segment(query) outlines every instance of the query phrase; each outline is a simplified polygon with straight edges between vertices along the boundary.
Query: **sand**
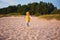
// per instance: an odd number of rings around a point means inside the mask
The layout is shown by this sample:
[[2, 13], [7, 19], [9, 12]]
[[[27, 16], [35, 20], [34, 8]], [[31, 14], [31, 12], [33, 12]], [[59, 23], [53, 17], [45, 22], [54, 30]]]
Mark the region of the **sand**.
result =
[[51, 20], [39, 19], [36, 17], [31, 17], [31, 21], [30, 22], [29, 27], [27, 26], [25, 21], [25, 17], [24, 16], [22, 17], [4, 17], [0, 18], [0, 40], [60, 40], [60, 21], [53, 19]]

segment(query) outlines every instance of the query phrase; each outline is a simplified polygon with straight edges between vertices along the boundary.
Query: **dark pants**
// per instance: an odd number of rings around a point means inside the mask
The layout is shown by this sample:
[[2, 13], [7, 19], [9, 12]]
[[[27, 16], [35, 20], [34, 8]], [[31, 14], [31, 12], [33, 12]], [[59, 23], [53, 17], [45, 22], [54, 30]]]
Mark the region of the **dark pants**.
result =
[[27, 22], [27, 26], [29, 26], [29, 22]]

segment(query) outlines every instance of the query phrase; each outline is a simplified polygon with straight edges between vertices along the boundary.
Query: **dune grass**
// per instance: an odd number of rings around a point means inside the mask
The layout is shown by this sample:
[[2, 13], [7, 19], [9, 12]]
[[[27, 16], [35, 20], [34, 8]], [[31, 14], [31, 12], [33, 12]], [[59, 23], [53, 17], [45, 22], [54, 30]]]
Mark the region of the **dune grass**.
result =
[[0, 14], [0, 17], [4, 17], [15, 16], [21, 16], [20, 13], [10, 13], [8, 14]]
[[38, 17], [41, 18], [49, 20], [53, 19], [60, 20], [60, 14], [52, 14], [48, 15], [42, 15]]
[[[60, 14], [52, 14], [48, 15], [43, 15], [37, 16], [40, 20], [40, 18], [43, 19], [41, 18], [49, 20], [53, 19], [60, 20]], [[0, 14], [0, 18], [3, 17], [15, 16], [23, 16], [19, 14], [21, 13], [10, 13], [8, 14]]]

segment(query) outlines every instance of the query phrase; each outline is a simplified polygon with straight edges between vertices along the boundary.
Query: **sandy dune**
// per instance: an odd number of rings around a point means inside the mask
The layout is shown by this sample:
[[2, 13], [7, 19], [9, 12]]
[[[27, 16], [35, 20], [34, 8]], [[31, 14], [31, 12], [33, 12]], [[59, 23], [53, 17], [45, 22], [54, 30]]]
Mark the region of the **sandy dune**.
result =
[[28, 28], [26, 25], [25, 18], [23, 17], [4, 17], [0, 18], [0, 40], [60, 40], [60, 21], [55, 20], [55, 19], [51, 20], [47, 21], [49, 20], [39, 19], [36, 17], [32, 17], [30, 22], [30, 26]]

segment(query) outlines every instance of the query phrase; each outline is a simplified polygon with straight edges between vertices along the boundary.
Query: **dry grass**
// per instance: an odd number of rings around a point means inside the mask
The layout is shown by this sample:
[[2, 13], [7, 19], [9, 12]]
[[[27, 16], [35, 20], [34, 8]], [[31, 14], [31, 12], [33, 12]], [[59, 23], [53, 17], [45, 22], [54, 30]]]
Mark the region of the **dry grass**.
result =
[[43, 15], [38, 17], [41, 18], [49, 20], [53, 19], [60, 20], [60, 14], [56, 14], [52, 15], [53, 14], [49, 15]]

